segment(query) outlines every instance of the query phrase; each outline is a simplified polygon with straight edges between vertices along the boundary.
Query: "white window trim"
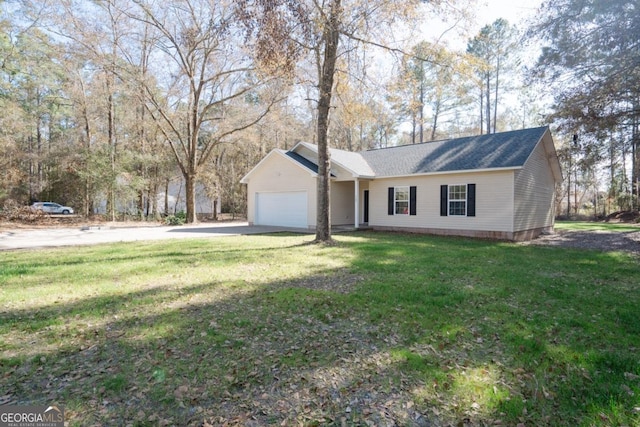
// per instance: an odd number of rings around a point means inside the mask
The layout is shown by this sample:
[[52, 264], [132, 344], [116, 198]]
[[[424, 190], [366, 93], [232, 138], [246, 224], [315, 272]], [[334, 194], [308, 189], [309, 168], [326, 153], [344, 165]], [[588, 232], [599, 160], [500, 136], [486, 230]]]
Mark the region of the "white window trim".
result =
[[[447, 189], [448, 193], [447, 208], [449, 216], [462, 217], [467, 217], [468, 189], [468, 184], [450, 184]], [[451, 198], [451, 187], [455, 186], [463, 186], [465, 189], [465, 199], [455, 199]], [[455, 214], [451, 212], [451, 202], [464, 202], [464, 214]]]
[[[406, 215], [408, 216], [410, 212], [410, 187], [408, 186], [398, 186], [394, 187], [394, 215]], [[407, 205], [406, 212], [407, 213], [397, 212], [397, 203], [400, 202], [405, 202], [405, 200], [399, 200], [397, 199], [398, 189], [405, 189], [406, 191], [407, 197], [406, 201]]]

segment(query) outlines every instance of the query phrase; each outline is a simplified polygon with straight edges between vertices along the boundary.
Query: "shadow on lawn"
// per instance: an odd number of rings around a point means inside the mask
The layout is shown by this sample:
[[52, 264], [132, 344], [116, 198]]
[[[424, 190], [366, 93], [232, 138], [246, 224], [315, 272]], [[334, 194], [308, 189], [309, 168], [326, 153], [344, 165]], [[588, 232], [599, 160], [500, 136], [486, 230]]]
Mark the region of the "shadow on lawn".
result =
[[[72, 425], [330, 425], [491, 425], [500, 421], [504, 425], [609, 425], [639, 422], [638, 414], [633, 412], [640, 389], [640, 369], [633, 354], [638, 345], [637, 294], [621, 300], [638, 275], [627, 277], [632, 266], [594, 252], [563, 252], [564, 260], [549, 251], [494, 242], [374, 233], [353, 233], [337, 247], [327, 248], [323, 256], [356, 255], [347, 269], [311, 269], [308, 276], [258, 285], [221, 283], [163, 286], [115, 297], [103, 296], [45, 307], [34, 314], [24, 310], [5, 311], [0, 317], [14, 326], [12, 334], [23, 334], [25, 346], [10, 350], [16, 357], [2, 359], [0, 384], [6, 399], [19, 404], [56, 402], [66, 406]], [[248, 261], [235, 253], [226, 262], [241, 263]], [[626, 328], [622, 341], [613, 326]], [[62, 341], [62, 346], [46, 347], [52, 341]], [[169, 255], [183, 257], [181, 250]]]

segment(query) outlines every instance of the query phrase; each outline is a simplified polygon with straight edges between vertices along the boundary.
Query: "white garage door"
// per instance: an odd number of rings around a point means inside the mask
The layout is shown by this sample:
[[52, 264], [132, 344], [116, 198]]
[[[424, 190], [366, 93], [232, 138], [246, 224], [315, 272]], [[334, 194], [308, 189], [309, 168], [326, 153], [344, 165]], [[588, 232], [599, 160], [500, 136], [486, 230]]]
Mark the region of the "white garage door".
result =
[[262, 193], [256, 193], [256, 212], [255, 225], [261, 225], [285, 226], [289, 227], [307, 228], [307, 191], [296, 191], [298, 192]]

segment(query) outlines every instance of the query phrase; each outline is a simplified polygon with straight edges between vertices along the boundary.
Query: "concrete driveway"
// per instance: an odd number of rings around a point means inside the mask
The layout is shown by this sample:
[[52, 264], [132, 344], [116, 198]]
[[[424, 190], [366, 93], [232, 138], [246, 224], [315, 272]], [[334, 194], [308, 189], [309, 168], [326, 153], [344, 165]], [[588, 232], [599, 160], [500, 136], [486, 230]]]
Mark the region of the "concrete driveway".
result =
[[286, 231], [305, 233], [309, 233], [309, 230], [266, 226], [250, 226], [245, 222], [233, 222], [229, 223], [207, 224], [176, 226], [157, 226], [119, 227], [115, 225], [103, 225], [62, 228], [34, 229], [21, 229], [0, 231], [0, 251], [7, 250], [94, 244], [120, 242], [154, 240], [184, 238], [202, 238], [270, 233]]

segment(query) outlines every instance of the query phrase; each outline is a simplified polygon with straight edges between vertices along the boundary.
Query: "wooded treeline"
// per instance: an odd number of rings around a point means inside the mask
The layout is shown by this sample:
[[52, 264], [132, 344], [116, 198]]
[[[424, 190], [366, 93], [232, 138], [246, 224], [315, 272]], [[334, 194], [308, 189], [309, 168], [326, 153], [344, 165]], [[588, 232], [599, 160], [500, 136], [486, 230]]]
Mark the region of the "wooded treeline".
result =
[[538, 22], [530, 30], [530, 35], [540, 40], [544, 47], [536, 65], [532, 70], [532, 77], [545, 84], [554, 96], [554, 104], [550, 110], [549, 120], [557, 126], [557, 135], [564, 139], [556, 141], [564, 167], [565, 183], [564, 196], [571, 201], [566, 206], [567, 212], [578, 213], [585, 208], [602, 215], [616, 210], [638, 209], [640, 194], [640, 2], [625, 0], [606, 1], [602, 0], [551, 0], [546, 2]]
[[[547, 1], [530, 29], [519, 29], [500, 18], [469, 37], [466, 48], [454, 48], [436, 36], [391, 37], [395, 30], [408, 35], [411, 23], [454, 14], [456, 20], [462, 19], [463, 2], [372, 2], [327, 0], [323, 2], [182, 0], [169, 2], [118, 0], [0, 1], [0, 165], [4, 178], [0, 184], [0, 203], [28, 204], [37, 200], [52, 200], [72, 206], [84, 216], [102, 212], [109, 220], [123, 217], [154, 218], [172, 212], [176, 205], [170, 187], [182, 186], [188, 221], [196, 221], [196, 193], [202, 193], [228, 211], [243, 214], [246, 201], [240, 179], [272, 148], [288, 149], [301, 140], [317, 143], [323, 124], [322, 104], [328, 112], [327, 144], [337, 148], [356, 150], [551, 124], [567, 180], [558, 193], [559, 210], [600, 214], [637, 206], [639, 153], [639, 60], [637, 1]], [[535, 67], [525, 59], [524, 40], [545, 46]], [[330, 30], [335, 31], [335, 67], [328, 81], [327, 51]], [[199, 210], [215, 212], [214, 205]], [[579, 136], [575, 147], [571, 135]]]

